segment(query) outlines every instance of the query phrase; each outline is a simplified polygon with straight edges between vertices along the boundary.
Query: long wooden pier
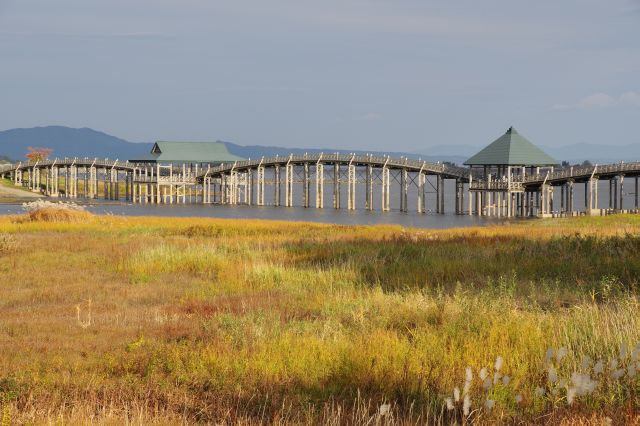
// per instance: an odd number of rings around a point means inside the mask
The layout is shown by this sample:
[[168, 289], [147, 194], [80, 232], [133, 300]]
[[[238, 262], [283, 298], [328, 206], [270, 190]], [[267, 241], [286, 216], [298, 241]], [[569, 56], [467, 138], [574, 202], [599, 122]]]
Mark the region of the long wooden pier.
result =
[[[280, 156], [235, 162], [212, 167], [195, 167], [135, 163], [107, 159], [69, 158], [17, 163], [0, 167], [0, 176], [11, 179], [15, 184], [52, 197], [122, 200], [134, 203], [162, 204], [191, 203], [287, 207], [298, 206], [310, 208], [360, 209], [386, 211], [392, 210], [445, 213], [445, 197], [452, 197], [454, 213], [496, 217], [532, 217], [569, 216], [581, 214], [598, 215], [620, 212], [638, 212], [640, 162], [581, 167], [519, 175], [516, 179], [481, 179], [468, 169], [441, 163], [384, 156], [331, 154]], [[598, 194], [600, 181], [608, 181], [608, 203], [600, 205], [602, 194]], [[578, 190], [584, 190], [584, 206], [576, 206], [573, 197]], [[633, 200], [629, 205], [624, 204], [630, 195]]]

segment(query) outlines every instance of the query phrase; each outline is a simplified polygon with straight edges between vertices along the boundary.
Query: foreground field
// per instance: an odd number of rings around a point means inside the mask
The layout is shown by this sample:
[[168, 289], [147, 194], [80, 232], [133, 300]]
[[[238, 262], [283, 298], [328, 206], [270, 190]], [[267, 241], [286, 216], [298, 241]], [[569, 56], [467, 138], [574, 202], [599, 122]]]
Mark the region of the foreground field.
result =
[[631, 216], [526, 222], [503, 227], [432, 231], [407, 230], [391, 226], [357, 227], [250, 221], [96, 217], [80, 216], [82, 222], [66, 223], [74, 217], [45, 217], [0, 217], [0, 404], [4, 421], [19, 423], [103, 424], [138, 423], [273, 423], [394, 424], [472, 422], [479, 423], [618, 424], [639, 422], [640, 352], [639, 278], [640, 218]]

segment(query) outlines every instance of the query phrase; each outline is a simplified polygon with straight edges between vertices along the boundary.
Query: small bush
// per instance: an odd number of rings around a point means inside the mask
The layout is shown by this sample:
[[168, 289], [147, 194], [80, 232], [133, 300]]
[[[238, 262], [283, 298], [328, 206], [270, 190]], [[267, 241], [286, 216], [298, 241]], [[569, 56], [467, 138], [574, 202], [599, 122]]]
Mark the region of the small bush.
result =
[[55, 203], [42, 200], [38, 200], [33, 202], [23, 204], [23, 208], [27, 214], [18, 221], [21, 222], [83, 222], [90, 219], [94, 216], [85, 210], [83, 207], [73, 203], [63, 203], [65, 202]]

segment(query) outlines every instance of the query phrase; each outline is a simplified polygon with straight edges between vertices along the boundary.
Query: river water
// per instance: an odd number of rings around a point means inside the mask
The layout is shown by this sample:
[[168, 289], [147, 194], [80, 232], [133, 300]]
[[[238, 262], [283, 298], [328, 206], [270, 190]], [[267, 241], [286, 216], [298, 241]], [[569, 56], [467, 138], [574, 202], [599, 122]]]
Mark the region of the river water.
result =
[[[441, 228], [480, 226], [500, 223], [500, 220], [463, 215], [456, 215], [452, 213], [438, 214], [431, 212], [423, 214], [393, 210], [387, 212], [360, 210], [351, 211], [344, 209], [325, 208], [323, 209], [296, 207], [250, 206], [243, 205], [235, 206], [225, 205], [179, 204], [167, 205], [135, 204], [92, 200], [86, 203], [79, 199], [77, 204], [86, 206], [88, 211], [99, 214], [108, 214], [118, 216], [206, 217], [234, 219], [256, 219], [315, 222], [337, 224], [356, 225], [395, 224], [407, 227], [428, 228]], [[0, 215], [23, 213], [22, 204], [0, 204]]]
[[[375, 211], [365, 210], [363, 193], [356, 200], [356, 210], [336, 209], [332, 207], [330, 188], [325, 188], [325, 208], [321, 209], [300, 207], [303, 201], [299, 192], [294, 194], [294, 207], [273, 207], [272, 193], [265, 197], [265, 202], [270, 205], [261, 207], [241, 205], [165, 204], [158, 205], [148, 204], [134, 204], [122, 202], [77, 199], [78, 204], [84, 205], [93, 213], [131, 216], [200, 217], [210, 217], [234, 219], [257, 219], [318, 222], [325, 223], [355, 225], [395, 224], [407, 227], [430, 228], [443, 228], [481, 226], [503, 223], [505, 219], [460, 215], [454, 215], [454, 183], [446, 181], [445, 186], [445, 214], [437, 214], [431, 210], [436, 204], [434, 192], [427, 193], [426, 202], [428, 211], [425, 215], [417, 213], [417, 196], [414, 188], [409, 188], [410, 212], [398, 211], [399, 201], [397, 193], [392, 198], [391, 211], [383, 212], [379, 209], [380, 194], [378, 187], [374, 191]], [[608, 181], [599, 181], [599, 206], [607, 208], [609, 202]], [[629, 184], [625, 187], [624, 198], [624, 208], [633, 208], [635, 204], [635, 187]], [[22, 213], [21, 203], [5, 204], [0, 203], [0, 215]], [[574, 204], [576, 210], [582, 210], [584, 206], [584, 185], [576, 184]], [[555, 200], [554, 211], [560, 208], [560, 187], [555, 187]], [[344, 187], [341, 197], [346, 206], [346, 193]], [[465, 194], [465, 210], [467, 207], [467, 194]], [[514, 221], [527, 219], [510, 219]]]

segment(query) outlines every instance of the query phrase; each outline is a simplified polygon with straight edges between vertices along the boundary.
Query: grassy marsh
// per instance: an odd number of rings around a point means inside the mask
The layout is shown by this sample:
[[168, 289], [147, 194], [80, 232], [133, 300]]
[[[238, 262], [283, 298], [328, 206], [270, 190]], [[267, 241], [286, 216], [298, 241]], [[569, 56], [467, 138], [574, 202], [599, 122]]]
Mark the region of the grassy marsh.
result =
[[[116, 423], [326, 423], [343, 424], [375, 422], [391, 424], [448, 423], [465, 418], [461, 407], [448, 411], [444, 400], [465, 383], [465, 367], [473, 369], [471, 422], [599, 424], [609, 417], [617, 423], [639, 421], [638, 377], [600, 378], [597, 389], [568, 404], [567, 388], [557, 383], [581, 368], [585, 354], [594, 361], [630, 363], [631, 354], [620, 355], [621, 344], [633, 349], [639, 342], [640, 216], [617, 216], [521, 222], [509, 226], [435, 231], [405, 229], [394, 226], [354, 227], [284, 222], [92, 216], [81, 222], [25, 220], [17, 217], [0, 217], [0, 242], [9, 240], [10, 248], [0, 251], [0, 388], [2, 413], [15, 422]], [[499, 374], [510, 376], [507, 384], [500, 379], [487, 390], [476, 378], [483, 367], [492, 372], [498, 355], [504, 359]], [[566, 348], [564, 359], [545, 359], [547, 348]], [[548, 377], [551, 364], [561, 378], [552, 386]], [[482, 407], [486, 399], [496, 402], [490, 411]], [[541, 386], [547, 390], [543, 397], [535, 394]]]

